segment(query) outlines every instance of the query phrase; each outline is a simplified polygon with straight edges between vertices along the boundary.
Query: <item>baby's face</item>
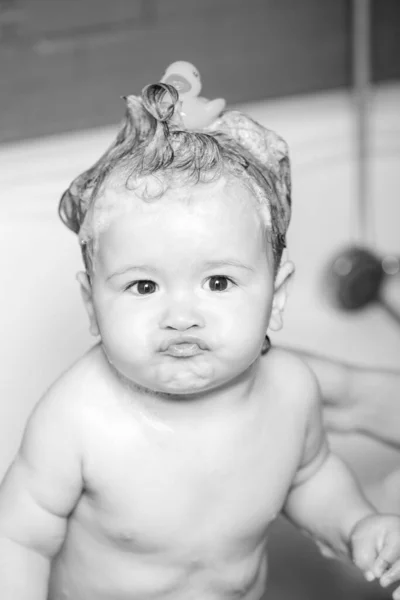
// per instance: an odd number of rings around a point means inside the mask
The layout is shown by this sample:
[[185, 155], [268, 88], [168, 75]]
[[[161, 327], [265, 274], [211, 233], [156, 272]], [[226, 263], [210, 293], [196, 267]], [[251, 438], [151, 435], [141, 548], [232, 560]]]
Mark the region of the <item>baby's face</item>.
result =
[[130, 210], [114, 218], [108, 228], [100, 234], [91, 291], [94, 316], [107, 356], [116, 369], [128, 379], [145, 388], [164, 393], [190, 393], [212, 389], [246, 371], [259, 356], [268, 325], [274, 289], [272, 253], [266, 241], [262, 223], [250, 191], [238, 182], [220, 181], [168, 191], [161, 199], [147, 202], [133, 196]]

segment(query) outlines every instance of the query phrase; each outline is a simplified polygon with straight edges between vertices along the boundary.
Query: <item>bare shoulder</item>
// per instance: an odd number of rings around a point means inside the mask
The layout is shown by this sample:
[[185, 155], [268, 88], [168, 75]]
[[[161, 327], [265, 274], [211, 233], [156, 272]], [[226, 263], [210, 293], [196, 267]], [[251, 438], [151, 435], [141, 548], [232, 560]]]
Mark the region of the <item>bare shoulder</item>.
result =
[[321, 401], [320, 389], [316, 376], [307, 363], [294, 353], [280, 348], [272, 348], [269, 354], [265, 356], [270, 359], [265, 367], [266, 375], [272, 378], [277, 389], [276, 396], [284, 407], [285, 415], [289, 415], [298, 432], [300, 432], [302, 439], [302, 450], [296, 477], [293, 483], [298, 483], [308, 478], [326, 458], [328, 452], [328, 448], [322, 422]]
[[97, 381], [101, 368], [96, 347], [78, 361], [55, 382], [37, 403], [27, 423], [18, 453], [3, 479], [0, 494], [0, 528], [5, 528], [12, 539], [22, 539], [29, 547], [38, 548], [52, 555], [58, 550], [65, 534], [65, 519], [71, 512], [78, 502], [84, 486], [84, 473], [83, 466], [87, 444], [88, 418], [84, 415], [87, 410], [87, 398], [91, 396], [84, 390], [92, 389], [93, 385], [101, 386]]
[[60, 407], [65, 405], [72, 410], [81, 408], [88, 404], [95, 394], [96, 398], [101, 394], [101, 390], [106, 388], [108, 375], [103, 352], [102, 351], [100, 345], [95, 345], [74, 363], [52, 383], [44, 395], [41, 401], [47, 404], [55, 404]]
[[17, 481], [19, 486], [25, 485], [28, 481], [35, 482], [36, 496], [51, 498], [50, 506], [53, 501], [59, 506], [70, 507], [73, 498], [75, 500], [81, 488], [82, 480], [82, 465], [87, 446], [87, 432], [92, 430], [90, 426], [93, 421], [93, 411], [88, 410], [90, 404], [94, 405], [93, 398], [101, 396], [95, 391], [101, 388], [101, 358], [95, 346], [55, 381], [36, 404], [26, 424], [19, 451], [13, 463], [8, 480]]
[[273, 385], [283, 402], [287, 402], [309, 412], [313, 410], [320, 397], [319, 385], [316, 376], [307, 363], [300, 357], [293, 352], [280, 348], [272, 347], [268, 354], [261, 358], [263, 376]]
[[57, 425], [64, 433], [76, 430], [76, 433], [84, 425], [85, 415], [90, 407], [95, 405], [94, 398], [100, 404], [100, 399], [106, 395], [100, 391], [105, 388], [105, 368], [102, 362], [102, 353], [98, 346], [94, 346], [61, 375], [48, 389], [37, 403], [28, 422], [27, 428], [25, 433], [29, 435], [29, 431], [36, 426], [57, 431]]

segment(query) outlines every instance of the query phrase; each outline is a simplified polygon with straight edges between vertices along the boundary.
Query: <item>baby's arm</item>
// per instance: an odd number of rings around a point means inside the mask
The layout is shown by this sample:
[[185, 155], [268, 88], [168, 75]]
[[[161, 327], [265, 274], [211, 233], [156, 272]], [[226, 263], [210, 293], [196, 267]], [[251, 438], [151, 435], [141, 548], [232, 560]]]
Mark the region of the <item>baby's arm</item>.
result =
[[71, 409], [59, 394], [51, 393], [38, 404], [28, 423], [19, 453], [7, 473], [0, 487], [0, 599], [5, 600], [46, 600], [51, 559], [60, 549], [66, 533], [67, 519], [81, 494], [82, 484], [80, 446], [78, 432]]
[[285, 505], [285, 514], [299, 527], [311, 535], [324, 549], [328, 549], [337, 555], [348, 555], [350, 551], [349, 544], [351, 532], [358, 521], [369, 515], [374, 514], [375, 510], [363, 495], [361, 489], [350, 471], [339, 457], [329, 451], [322, 424], [319, 388], [315, 378], [305, 365], [296, 365], [296, 375], [299, 398], [306, 417], [306, 427], [302, 460]]

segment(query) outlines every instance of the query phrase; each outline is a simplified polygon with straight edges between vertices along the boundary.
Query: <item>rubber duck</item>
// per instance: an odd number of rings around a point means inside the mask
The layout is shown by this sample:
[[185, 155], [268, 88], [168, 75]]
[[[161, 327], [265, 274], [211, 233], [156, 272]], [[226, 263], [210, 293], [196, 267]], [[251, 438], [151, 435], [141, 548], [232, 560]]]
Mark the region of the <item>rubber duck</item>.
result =
[[202, 86], [199, 72], [193, 64], [185, 61], [178, 61], [171, 64], [167, 69], [162, 77], [161, 82], [169, 84], [173, 86], [177, 89], [181, 103], [180, 114], [185, 127], [189, 129], [198, 129], [206, 127], [212, 123], [220, 114], [224, 110], [226, 103], [224, 99], [219, 98], [211, 101], [203, 97], [199, 96]]

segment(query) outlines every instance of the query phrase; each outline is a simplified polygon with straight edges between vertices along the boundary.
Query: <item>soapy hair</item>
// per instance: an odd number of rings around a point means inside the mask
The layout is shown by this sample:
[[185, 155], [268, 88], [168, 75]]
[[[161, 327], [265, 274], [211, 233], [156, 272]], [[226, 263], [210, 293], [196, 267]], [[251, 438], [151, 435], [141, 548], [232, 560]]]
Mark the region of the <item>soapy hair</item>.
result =
[[[62, 196], [59, 207], [59, 214], [65, 225], [79, 235], [85, 266], [88, 272], [92, 271], [96, 240], [99, 232], [109, 221], [110, 213], [113, 208], [102, 203], [105, 187], [124, 188], [132, 190], [146, 201], [161, 198], [167, 189], [177, 186], [211, 182], [224, 175], [238, 178], [252, 191], [270, 237], [277, 271], [285, 244], [285, 235], [290, 216], [290, 180], [289, 161], [286, 148], [278, 155], [268, 139], [268, 151], [273, 161], [270, 165], [263, 163], [263, 152], [258, 152], [259, 138], [263, 141], [267, 134], [275, 136], [272, 140], [284, 143], [280, 138], [237, 111], [227, 111], [211, 127], [197, 131], [186, 130], [176, 109], [179, 105], [178, 91], [171, 85], [160, 83], [145, 86], [141, 97], [131, 96], [126, 97], [126, 114], [120, 130], [113, 144], [93, 166], [75, 179]], [[242, 122], [244, 118], [246, 125], [237, 135], [233, 135], [237, 122]], [[257, 127], [257, 144], [253, 144]]]

